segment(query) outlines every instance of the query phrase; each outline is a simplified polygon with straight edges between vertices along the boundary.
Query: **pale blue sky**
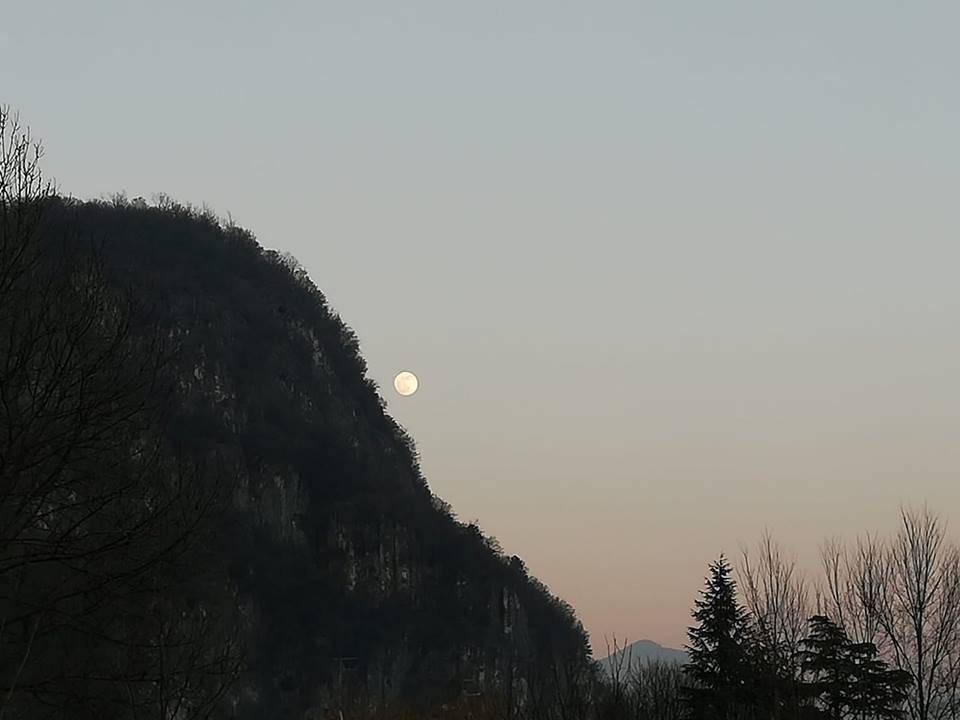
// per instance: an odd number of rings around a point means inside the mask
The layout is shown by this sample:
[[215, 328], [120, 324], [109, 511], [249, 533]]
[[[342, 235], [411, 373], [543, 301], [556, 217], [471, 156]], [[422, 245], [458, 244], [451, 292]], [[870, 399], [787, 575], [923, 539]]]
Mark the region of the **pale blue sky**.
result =
[[417, 371], [422, 390], [406, 401], [389, 392], [390, 409], [417, 439], [429, 481], [466, 520], [475, 518], [579, 610], [598, 647], [611, 631], [679, 645], [708, 558], [754, 539], [766, 524], [810, 561], [823, 535], [891, 526], [898, 502], [929, 502], [949, 514], [960, 505], [960, 295], [958, 246], [960, 5], [952, 2], [358, 2], [127, 2], [11, 2], [0, 25], [0, 92], [46, 142], [48, 171], [66, 192], [83, 197], [164, 193], [230, 214], [268, 246], [293, 251], [358, 335], [374, 377], [385, 389], [399, 368]]

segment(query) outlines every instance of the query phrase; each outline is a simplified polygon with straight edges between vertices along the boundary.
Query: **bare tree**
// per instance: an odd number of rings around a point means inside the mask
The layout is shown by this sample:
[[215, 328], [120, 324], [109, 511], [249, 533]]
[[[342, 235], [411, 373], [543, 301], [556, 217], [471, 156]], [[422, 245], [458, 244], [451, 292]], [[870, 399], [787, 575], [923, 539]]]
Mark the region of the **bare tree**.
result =
[[30, 269], [36, 259], [34, 248], [44, 204], [54, 194], [54, 184], [43, 177], [40, 165], [43, 154], [42, 145], [32, 139], [29, 129], [22, 126], [17, 115], [13, 114], [7, 106], [0, 106], [0, 308], [4, 308], [17, 278]]
[[686, 683], [686, 679], [679, 664], [667, 663], [660, 661], [652, 661], [647, 663], [637, 666], [631, 677], [630, 683], [634, 709], [633, 717], [639, 720], [680, 720], [685, 714], [682, 689]]
[[738, 572], [746, 606], [754, 620], [761, 642], [776, 653], [778, 658], [786, 663], [792, 662], [806, 629], [806, 622], [810, 612], [810, 594], [806, 578], [798, 568], [794, 557], [786, 555], [781, 547], [773, 538], [769, 531], [764, 531], [757, 546], [755, 557], [746, 547], [742, 551]]
[[882, 646], [891, 661], [911, 676], [913, 684], [908, 701], [908, 710], [913, 720], [938, 720], [957, 716], [958, 655], [960, 651], [960, 549], [947, 540], [944, 524], [925, 507], [922, 511], [902, 509], [900, 530], [888, 545], [881, 559], [869, 558], [875, 565], [870, 572], [880, 578], [880, 591], [868, 610], [876, 615], [882, 637]]
[[798, 568], [794, 557], [787, 556], [768, 531], [764, 531], [753, 555], [745, 547], [742, 551], [738, 571], [745, 604], [750, 614], [755, 635], [751, 651], [756, 683], [756, 703], [773, 717], [779, 717], [790, 708], [797, 707], [799, 687], [798, 651], [805, 632], [810, 603], [809, 592], [806, 579]]
[[824, 578], [818, 611], [835, 621], [854, 642], [880, 644], [880, 626], [876, 611], [883, 586], [883, 567], [884, 545], [876, 535], [868, 535], [858, 538], [853, 548], [849, 549], [837, 539], [828, 540], [821, 547], [821, 562]]
[[[216, 595], [201, 596], [190, 608], [174, 592], [181, 569], [194, 566], [194, 553], [221, 498], [219, 474], [186, 462], [166, 444], [163, 422], [166, 396], [161, 346], [141, 306], [105, 279], [101, 258], [93, 247], [52, 231], [51, 217], [64, 210], [40, 172], [41, 149], [6, 109], [0, 110], [0, 593], [0, 717], [145, 717], [143, 682], [151, 683], [150, 708], [166, 720], [174, 697], [181, 696], [177, 717], [189, 717], [223, 691], [214, 683], [201, 681], [205, 673], [228, 678], [237, 652], [215, 622]], [[159, 623], [152, 639], [142, 634], [151, 625], [138, 622], [150, 608], [179, 613], [177, 622]]]
[[631, 682], [635, 669], [632, 646], [625, 640], [619, 642], [615, 636], [610, 640], [606, 640], [606, 663], [603, 667], [603, 680], [606, 686], [603, 698], [603, 712], [606, 717], [619, 718], [626, 718], [635, 716], [631, 694]]
[[679, 720], [684, 715], [683, 688], [689, 684], [689, 679], [685, 675], [681, 664], [648, 659], [644, 661], [633, 657], [632, 648], [627, 642], [621, 642], [614, 638], [606, 643], [607, 659], [603, 667], [602, 691], [597, 693], [593, 705], [598, 717], [608, 720]]

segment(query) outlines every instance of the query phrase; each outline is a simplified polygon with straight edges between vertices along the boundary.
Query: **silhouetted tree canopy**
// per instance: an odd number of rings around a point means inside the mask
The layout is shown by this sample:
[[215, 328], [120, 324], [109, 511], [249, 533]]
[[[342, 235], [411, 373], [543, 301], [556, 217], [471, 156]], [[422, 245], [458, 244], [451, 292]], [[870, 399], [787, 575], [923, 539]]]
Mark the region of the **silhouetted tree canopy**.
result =
[[910, 674], [897, 670], [892, 670], [879, 658], [876, 646], [871, 643], [853, 643], [842, 628], [825, 616], [817, 615], [810, 618], [810, 634], [803, 642], [802, 665], [808, 695], [817, 700], [825, 716], [833, 720], [844, 720], [848, 718], [891, 718], [900, 716], [911, 682]]

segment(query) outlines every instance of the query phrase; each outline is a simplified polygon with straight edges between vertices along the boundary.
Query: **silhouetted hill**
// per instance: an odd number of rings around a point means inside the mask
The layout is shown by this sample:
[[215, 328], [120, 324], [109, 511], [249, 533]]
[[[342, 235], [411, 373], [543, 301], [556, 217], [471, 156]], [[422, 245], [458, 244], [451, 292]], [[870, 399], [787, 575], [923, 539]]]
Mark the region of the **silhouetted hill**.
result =
[[323, 295], [293, 259], [262, 248], [250, 233], [169, 201], [156, 208], [139, 202], [69, 203], [60, 206], [59, 220], [74, 236], [96, 240], [112, 283], [131, 288], [151, 313], [165, 343], [166, 373], [174, 389], [166, 429], [168, 444], [193, 461], [217, 467], [230, 500], [216, 552], [225, 573], [222, 583], [239, 609], [250, 668], [230, 699], [241, 717], [299, 717], [347, 702], [347, 695], [376, 703], [411, 697], [427, 704], [477, 686], [492, 687], [524, 672], [530, 688], [556, 664], [584, 664], [589, 654], [588, 640], [571, 607], [548, 592], [517, 557], [508, 557], [475, 526], [457, 522], [449, 507], [431, 492], [420, 470], [414, 442], [385, 411], [376, 386], [366, 375], [356, 336], [330, 308]]
[[689, 660], [686, 651], [661, 646], [657, 643], [649, 640], [640, 640], [626, 646], [621, 650], [599, 660], [602, 669], [607, 670], [619, 657], [624, 657], [624, 664], [628, 660], [633, 666], [656, 662], [683, 664]]

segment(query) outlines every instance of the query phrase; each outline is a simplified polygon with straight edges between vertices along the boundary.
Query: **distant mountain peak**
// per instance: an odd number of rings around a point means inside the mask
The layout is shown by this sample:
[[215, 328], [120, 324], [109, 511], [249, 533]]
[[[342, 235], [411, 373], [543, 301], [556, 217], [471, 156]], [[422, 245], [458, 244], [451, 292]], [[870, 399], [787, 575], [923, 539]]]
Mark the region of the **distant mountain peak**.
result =
[[665, 647], [649, 639], [641, 639], [625, 646], [598, 661], [601, 666], [605, 669], [610, 667], [614, 661], [625, 655], [632, 666], [642, 665], [653, 662], [684, 664], [688, 661], [688, 654], [683, 650]]

